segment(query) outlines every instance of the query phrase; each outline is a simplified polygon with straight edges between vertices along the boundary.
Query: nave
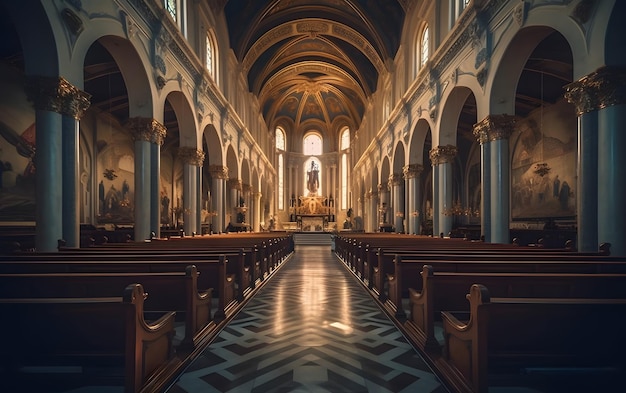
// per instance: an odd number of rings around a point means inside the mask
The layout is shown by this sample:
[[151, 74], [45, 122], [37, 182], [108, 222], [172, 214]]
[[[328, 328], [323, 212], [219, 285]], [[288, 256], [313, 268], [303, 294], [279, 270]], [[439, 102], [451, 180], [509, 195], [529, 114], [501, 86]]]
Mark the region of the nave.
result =
[[298, 245], [293, 256], [251, 300], [217, 337], [190, 365], [167, 391], [168, 393], [231, 392], [450, 392], [432, 370], [348, 270], [343, 268], [328, 246]]

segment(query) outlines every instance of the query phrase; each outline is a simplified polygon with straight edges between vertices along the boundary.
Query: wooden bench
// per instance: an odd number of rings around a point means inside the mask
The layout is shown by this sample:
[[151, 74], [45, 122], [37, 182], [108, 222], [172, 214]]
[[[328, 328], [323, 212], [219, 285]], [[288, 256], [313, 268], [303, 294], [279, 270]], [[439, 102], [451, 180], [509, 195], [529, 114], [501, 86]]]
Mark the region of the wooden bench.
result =
[[[56, 298], [0, 299], [0, 314], [5, 316], [4, 323], [0, 324], [0, 334], [4, 339], [0, 349], [0, 361], [4, 371], [3, 386], [11, 386], [12, 377], [18, 379], [20, 384], [32, 382], [36, 383], [37, 378], [31, 375], [20, 380], [20, 368], [24, 366], [56, 367], [61, 366], [78, 366], [88, 369], [99, 370], [104, 367], [118, 376], [123, 375], [124, 392], [137, 392], [152, 379], [172, 366], [174, 326], [175, 312], [169, 312], [149, 324], [144, 318], [144, 292], [141, 284], [132, 284], [125, 288], [122, 297], [88, 298]], [[123, 383], [113, 377], [111, 383]], [[83, 378], [97, 378], [86, 374]], [[115, 368], [123, 371], [115, 373]], [[25, 386], [16, 386], [19, 390]]]
[[592, 274], [600, 273], [613, 274], [626, 274], [626, 258], [622, 257], [600, 256], [586, 256], [547, 254], [524, 255], [508, 254], [473, 254], [469, 255], [425, 254], [399, 254], [389, 255], [379, 250], [376, 263], [369, 262], [368, 285], [379, 297], [382, 302], [386, 301], [390, 296], [396, 300], [408, 297], [408, 287], [414, 286], [425, 264], [432, 265], [437, 272], [498, 273], [569, 273]]
[[65, 258], [61, 256], [52, 256], [44, 258], [18, 258], [0, 261], [0, 273], [16, 274], [20, 273], [167, 273], [181, 271], [191, 263], [195, 265], [199, 274], [196, 285], [201, 288], [213, 288], [213, 296], [217, 295], [219, 303], [214, 315], [214, 319], [221, 320], [231, 313], [238, 303], [236, 295], [237, 289], [235, 285], [237, 277], [235, 273], [229, 273], [228, 267], [230, 263], [224, 255], [214, 256], [206, 256], [202, 258], [186, 258], [179, 260], [165, 258], [161, 260], [147, 256], [139, 256], [135, 258], [128, 256], [124, 259], [104, 255], [99, 258], [87, 258], [78, 256], [74, 258]]
[[[469, 316], [442, 312], [444, 336], [444, 360], [449, 367], [439, 367], [448, 378], [458, 380], [473, 392], [482, 393], [487, 392], [490, 386], [529, 384], [537, 383], [550, 388], [570, 386], [566, 391], [572, 391], [578, 383], [587, 382], [594, 391], [607, 391], [606, 386], [622, 389], [625, 370], [626, 338], [623, 328], [626, 323], [626, 299], [491, 298], [486, 286], [476, 284], [471, 286], [467, 296], [470, 306]], [[586, 374], [579, 379], [575, 378], [577, 372]], [[532, 380], [532, 373], [538, 376], [537, 380]]]
[[197, 282], [199, 274], [195, 266], [191, 265], [186, 267], [184, 272], [143, 273], [34, 273], [0, 274], [0, 298], [76, 298], [111, 297], [122, 292], [129, 284], [140, 283], [149, 296], [144, 304], [144, 311], [154, 314], [175, 311], [177, 316], [184, 322], [185, 331], [181, 346], [193, 349], [205, 335], [204, 331], [209, 328], [209, 323], [212, 319], [211, 304], [213, 287], [199, 292]]
[[613, 298], [626, 299], [626, 274], [528, 273], [462, 273], [436, 272], [431, 265], [424, 265], [421, 274], [421, 279], [416, 281], [419, 290], [409, 287], [410, 317], [404, 324], [410, 336], [424, 350], [440, 351], [442, 343], [436, 338], [435, 327], [440, 320], [441, 310], [469, 312], [469, 305], [465, 297], [468, 288], [476, 282], [489, 288], [491, 296], [502, 297], [539, 298], [545, 297], [564, 298]]

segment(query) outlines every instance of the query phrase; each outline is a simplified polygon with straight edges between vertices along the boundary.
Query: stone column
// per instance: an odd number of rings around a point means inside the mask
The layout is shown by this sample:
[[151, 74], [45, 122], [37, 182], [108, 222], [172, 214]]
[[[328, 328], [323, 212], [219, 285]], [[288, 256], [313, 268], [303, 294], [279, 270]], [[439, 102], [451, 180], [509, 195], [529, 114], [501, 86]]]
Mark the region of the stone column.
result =
[[61, 78], [62, 100], [62, 183], [63, 222], [62, 227], [63, 238], [67, 247], [80, 247], [80, 176], [79, 171], [80, 167], [79, 152], [79, 121], [90, 104], [90, 95], [76, 88]]
[[260, 192], [254, 192], [253, 195], [254, 202], [253, 207], [253, 211], [252, 228], [254, 232], [259, 232], [260, 230], [261, 214], [261, 203], [262, 193]]
[[396, 233], [404, 233], [404, 217], [406, 216], [405, 211], [404, 184], [403, 176], [398, 173], [390, 176], [389, 181], [390, 186], [393, 191], [393, 197], [392, 212], [394, 225]]
[[422, 199], [422, 193], [420, 187], [420, 177], [424, 167], [420, 164], [411, 164], [404, 167], [403, 171], [405, 182], [405, 186], [407, 190], [407, 215], [406, 213], [408, 226], [407, 233], [414, 234], [421, 234], [421, 226], [422, 212], [420, 212], [420, 202]]
[[242, 184], [240, 179], [234, 178], [230, 178], [227, 182], [227, 190], [228, 200], [227, 205], [230, 212], [230, 224], [236, 224], [237, 210], [239, 206], [239, 201], [241, 194], [241, 190]]
[[433, 166], [433, 222], [434, 236], [439, 236], [442, 232], [446, 237], [452, 230], [453, 217], [448, 213], [452, 207], [453, 203], [453, 184], [452, 165], [458, 152], [457, 146], [449, 145], [436, 147], [430, 150], [430, 159]]
[[515, 127], [515, 116], [502, 114], [500, 115], [490, 115], [474, 126], [474, 134], [482, 146], [489, 143], [490, 188], [489, 200], [490, 210], [490, 240], [485, 240], [494, 243], [510, 243], [509, 229], [510, 225], [510, 167], [509, 138]]
[[[626, 193], [626, 119], [626, 68], [622, 67], [604, 66], [566, 87], [568, 100], [575, 103], [579, 118], [578, 167], [577, 202], [579, 251], [595, 251], [593, 240], [593, 205], [597, 205], [597, 244], [611, 243], [611, 255], [626, 256], [626, 205], [623, 200]], [[597, 170], [597, 195], [593, 189], [596, 185], [593, 179], [593, 170]], [[597, 168], [594, 167], [597, 157]]]
[[[153, 162], [152, 144], [162, 145], [166, 132], [165, 127], [156, 120], [151, 118], [135, 117], [129, 119], [126, 127], [130, 132], [134, 141], [135, 160], [134, 165], [135, 172], [134, 177], [134, 210], [135, 214], [134, 231], [134, 238], [136, 242], [142, 242], [150, 237], [153, 224], [158, 226], [160, 219], [160, 201], [159, 186], [160, 174], [159, 161]], [[156, 187], [151, 186], [153, 182], [157, 182]], [[156, 209], [155, 216], [151, 213]], [[156, 217], [155, 224], [151, 221]]]
[[198, 150], [193, 147], [180, 147], [178, 150], [178, 156], [183, 164], [183, 221], [184, 219], [183, 228], [186, 235], [192, 235], [194, 232], [199, 233], [198, 228], [198, 211], [200, 196], [200, 190], [198, 190], [198, 184], [199, 168], [203, 165], [205, 154], [202, 150]]
[[62, 115], [65, 92], [69, 83], [62, 78], [33, 76], [28, 79], [26, 87], [27, 94], [35, 109], [35, 120], [37, 132], [34, 161], [37, 172], [36, 177], [36, 201], [35, 205], [36, 227], [36, 249], [40, 252], [52, 252], [58, 250], [58, 241], [63, 238], [63, 179], [58, 175], [62, 173], [63, 166], [62, 161], [63, 144], [62, 139], [63, 122]]
[[210, 165], [208, 170], [211, 175], [212, 181], [211, 193], [212, 197], [212, 211], [216, 213], [216, 215], [212, 217], [212, 230], [216, 233], [222, 233], [225, 228], [225, 189], [226, 181], [228, 178], [228, 169], [226, 166], [218, 165]]
[[379, 208], [379, 214], [376, 228], [383, 224], [388, 225], [392, 222], [390, 217], [391, 211], [390, 212], [389, 189], [388, 183], [389, 182], [378, 184]]
[[244, 214], [244, 223], [251, 224], [252, 211], [251, 213], [252, 203], [251, 186], [248, 184], [241, 184], [241, 197], [243, 198], [245, 210], [241, 212]]
[[156, 237], [160, 237], [161, 219], [161, 175], [160, 171], [161, 159], [161, 147], [165, 140], [167, 130], [164, 125], [162, 125], [155, 120], [153, 120], [150, 125], [153, 129], [150, 148], [151, 152], [150, 178], [151, 180], [150, 197], [151, 209], [150, 222], [151, 232], [155, 233]]
[[379, 227], [379, 203], [378, 199], [379, 195], [375, 190], [370, 192], [371, 197], [370, 206], [370, 232], [377, 232]]

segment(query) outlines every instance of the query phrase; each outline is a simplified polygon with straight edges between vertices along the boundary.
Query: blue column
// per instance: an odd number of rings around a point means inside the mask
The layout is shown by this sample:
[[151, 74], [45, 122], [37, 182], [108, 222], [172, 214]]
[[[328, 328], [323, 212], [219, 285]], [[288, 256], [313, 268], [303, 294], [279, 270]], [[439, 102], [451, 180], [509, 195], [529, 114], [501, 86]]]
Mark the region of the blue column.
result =
[[161, 219], [161, 215], [160, 174], [160, 144], [156, 143], [151, 143], [150, 148], [151, 149], [150, 156], [150, 207], [151, 205], [150, 214], [150, 231], [155, 233], [156, 237], [160, 237]]
[[80, 247], [80, 185], [79, 162], [79, 120], [89, 106], [90, 95], [76, 88], [61, 78], [61, 85], [63, 93], [62, 124], [62, 212], [62, 228], [63, 238], [67, 247]]
[[446, 237], [452, 229], [453, 217], [447, 212], [452, 208], [453, 198], [453, 180], [452, 165], [456, 156], [458, 151], [456, 146], [449, 145], [434, 147], [429, 154], [431, 162], [433, 166], [433, 236], [439, 236], [443, 233]]
[[[135, 155], [134, 172], [134, 240], [139, 243], [151, 238], [151, 231], [161, 226], [158, 221], [159, 212], [161, 208], [159, 184], [160, 176], [160, 146], [165, 138], [166, 130], [164, 126], [154, 119], [141, 117], [131, 117], [127, 125], [134, 139], [134, 149]], [[153, 182], [158, 183], [153, 186]]]
[[626, 204], [624, 200], [626, 193], [626, 132], [626, 104], [608, 106], [598, 112], [598, 145], [600, 150], [598, 164], [598, 193], [599, 197], [598, 210], [598, 240], [599, 244], [607, 242], [611, 244], [611, 255], [626, 256]]
[[36, 234], [35, 245], [38, 252], [53, 252], [58, 250], [58, 240], [62, 239], [62, 178], [58, 175], [62, 173], [62, 117], [60, 113], [62, 106], [61, 78], [32, 77], [27, 82], [27, 93], [35, 109], [35, 120], [37, 132], [34, 161], [37, 169], [36, 184]]
[[509, 200], [510, 188], [510, 167], [508, 139], [500, 139], [490, 142], [491, 164], [491, 180], [490, 184], [497, 185], [491, 188], [491, 243], [510, 243], [509, 235], [510, 213], [510, 204]]
[[509, 137], [514, 130], [515, 124], [515, 116], [504, 114], [488, 116], [474, 126], [473, 134], [481, 144], [481, 192], [482, 196], [481, 209], [481, 217], [482, 231], [486, 241], [494, 243], [510, 243], [510, 168]]

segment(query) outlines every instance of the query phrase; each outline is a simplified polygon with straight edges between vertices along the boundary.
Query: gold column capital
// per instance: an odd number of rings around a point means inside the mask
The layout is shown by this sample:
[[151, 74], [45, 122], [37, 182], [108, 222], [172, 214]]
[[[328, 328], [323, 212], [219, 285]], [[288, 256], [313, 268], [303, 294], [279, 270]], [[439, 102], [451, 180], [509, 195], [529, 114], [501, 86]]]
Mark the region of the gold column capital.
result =
[[209, 165], [208, 170], [212, 178], [225, 180], [229, 178], [228, 175], [228, 169], [226, 166], [220, 165]]
[[147, 141], [159, 145], [163, 145], [166, 135], [166, 127], [156, 120], [152, 118], [140, 117], [133, 117], [128, 119], [126, 126], [130, 131], [134, 141]]
[[395, 186], [399, 186], [403, 184], [403, 177], [401, 174], [397, 174], [395, 173], [389, 176], [389, 186], [391, 187]]
[[508, 139], [515, 129], [516, 117], [512, 115], [504, 114], [500, 114], [498, 115], [489, 115], [473, 126], [473, 134], [479, 143], [483, 144], [488, 142], [497, 140]]
[[388, 183], [380, 183], [382, 184], [378, 184], [377, 189], [379, 193], [386, 192], [390, 191], [389, 190], [389, 188]]
[[241, 191], [242, 189], [242, 182], [240, 179], [236, 178], [229, 178], [226, 183], [228, 188]]
[[64, 78], [60, 77], [31, 76], [27, 80], [25, 87], [26, 92], [29, 100], [33, 102], [35, 109], [55, 112], [71, 116], [79, 120], [90, 105], [91, 95], [75, 87]]
[[444, 146], [439, 146], [434, 148], [430, 150], [429, 155], [432, 165], [437, 165], [445, 163], [451, 163], [454, 159], [458, 152], [457, 147], [452, 145], [446, 145]]
[[626, 68], [611, 66], [603, 66], [590, 74], [585, 76], [578, 80], [565, 86], [565, 97], [570, 103], [574, 105], [578, 116], [594, 111], [606, 108], [612, 106], [626, 104]]
[[424, 167], [420, 164], [410, 164], [403, 167], [403, 174], [405, 179], [409, 179], [418, 177], [423, 171]]
[[205, 158], [205, 154], [202, 150], [198, 150], [192, 147], [183, 147], [178, 147], [177, 155], [184, 163], [190, 165], [199, 167], [202, 166]]

